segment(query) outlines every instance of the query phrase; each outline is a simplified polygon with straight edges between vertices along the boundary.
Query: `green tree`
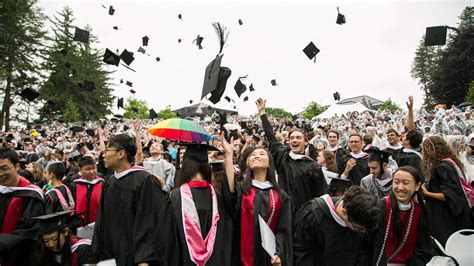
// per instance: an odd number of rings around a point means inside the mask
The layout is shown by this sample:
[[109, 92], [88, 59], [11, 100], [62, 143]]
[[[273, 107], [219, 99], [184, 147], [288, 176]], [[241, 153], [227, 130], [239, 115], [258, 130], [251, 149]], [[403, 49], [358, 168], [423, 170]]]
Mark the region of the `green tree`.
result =
[[127, 103], [125, 106], [125, 111], [123, 115], [124, 119], [148, 119], [149, 117], [148, 105], [147, 104], [144, 100], [132, 99], [128, 99]]
[[44, 49], [43, 45], [46, 32], [43, 28], [45, 17], [41, 9], [36, 6], [38, 0], [4, 0], [0, 2], [0, 80], [4, 81], [5, 86], [3, 89], [3, 104], [0, 113], [0, 128], [9, 129], [11, 116], [10, 110], [13, 103], [13, 95], [17, 94], [21, 88], [29, 87], [36, 88], [42, 76], [41, 68], [39, 66], [39, 62], [43, 56]]
[[429, 88], [429, 92], [438, 103], [444, 103], [449, 107], [453, 105], [457, 105], [464, 101], [468, 93], [470, 84], [474, 79], [474, 7], [466, 7], [459, 18], [460, 20], [457, 30], [451, 34], [445, 49], [441, 53], [439, 64], [434, 73], [432, 79], [432, 83]]
[[308, 105], [305, 109], [304, 113], [303, 114], [303, 118], [310, 119], [318, 115], [326, 110], [327, 109], [323, 106], [313, 101], [308, 104]]
[[165, 107], [167, 108], [161, 110], [157, 113], [159, 118], [165, 120], [170, 118], [174, 118], [177, 117], [176, 113], [172, 112], [172, 111], [170, 106]]
[[473, 80], [470, 84], [469, 88], [469, 92], [465, 100], [470, 103], [474, 104], [474, 82]]
[[[110, 113], [110, 107], [113, 101], [109, 84], [110, 79], [109, 76], [110, 72], [104, 70], [102, 62], [102, 54], [97, 50], [90, 46], [98, 41], [92, 34], [90, 37], [90, 44], [85, 44], [73, 41], [73, 35], [70, 29], [74, 21], [72, 9], [66, 7], [51, 19], [53, 36], [48, 37], [49, 43], [47, 54], [47, 59], [44, 63], [44, 68], [48, 71], [49, 75], [41, 88], [41, 98], [47, 102], [40, 111], [40, 114], [43, 119], [48, 121], [56, 119], [60, 119], [66, 107], [68, 100], [72, 99], [77, 103], [81, 120], [97, 120], [103, 118]], [[93, 82], [93, 88], [86, 89], [85, 82]], [[85, 28], [92, 32], [90, 27]]]
[[282, 108], [277, 108], [267, 107], [266, 109], [266, 113], [270, 116], [276, 117], [279, 118], [290, 118], [293, 116], [292, 113], [288, 112]]
[[382, 111], [385, 110], [393, 111], [402, 110], [402, 109], [399, 105], [394, 102], [389, 98], [389, 99], [383, 102], [377, 109], [382, 110]]
[[69, 99], [66, 104], [66, 106], [63, 114], [62, 119], [64, 122], [77, 122], [81, 121], [81, 117], [79, 112], [79, 108], [77, 104], [71, 99]]

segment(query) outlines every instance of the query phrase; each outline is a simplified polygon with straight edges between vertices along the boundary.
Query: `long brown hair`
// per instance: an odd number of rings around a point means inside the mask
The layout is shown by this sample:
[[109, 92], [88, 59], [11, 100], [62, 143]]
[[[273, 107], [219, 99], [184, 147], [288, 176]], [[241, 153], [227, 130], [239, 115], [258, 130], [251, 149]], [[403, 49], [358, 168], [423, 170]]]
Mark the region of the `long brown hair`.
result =
[[322, 151], [321, 151], [323, 156], [325, 159], [325, 167], [326, 167], [328, 171], [332, 172], [337, 173], [336, 159], [335, 155], [332, 151], [328, 150], [324, 150]]
[[429, 179], [433, 177], [435, 173], [436, 168], [443, 159], [448, 158], [452, 159], [457, 165], [461, 170], [464, 174], [464, 167], [458, 157], [453, 151], [447, 144], [445, 140], [440, 136], [435, 135], [427, 138], [422, 144], [423, 157], [423, 161], [422, 165], [425, 176]]

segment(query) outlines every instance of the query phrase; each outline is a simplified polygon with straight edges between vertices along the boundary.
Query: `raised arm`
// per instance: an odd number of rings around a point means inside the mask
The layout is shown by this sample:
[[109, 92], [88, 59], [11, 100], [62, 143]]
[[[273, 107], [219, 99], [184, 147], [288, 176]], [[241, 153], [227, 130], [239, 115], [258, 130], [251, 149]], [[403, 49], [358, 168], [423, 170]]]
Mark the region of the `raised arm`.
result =
[[408, 130], [414, 130], [415, 128], [414, 118], [413, 107], [413, 96], [409, 96], [408, 101], [406, 103], [408, 110], [406, 124], [406, 126]]
[[262, 122], [262, 126], [265, 132], [265, 135], [267, 139], [270, 143], [277, 142], [277, 140], [273, 131], [273, 129], [267, 117], [265, 109], [266, 100], [261, 99], [263, 98], [258, 98], [260, 99], [257, 99], [256, 103], [260, 117]]
[[[221, 137], [222, 144], [224, 151], [225, 157], [224, 168], [225, 166], [225, 171], [227, 178], [229, 186], [229, 191], [232, 193], [236, 192], [235, 191], [235, 180], [233, 165], [233, 145], [227, 142], [225, 138]], [[229, 142], [233, 143], [233, 136]]]
[[142, 162], [143, 164], [143, 148], [141, 140], [141, 134], [140, 132], [141, 124], [139, 120], [135, 120], [133, 123], [135, 132], [136, 143], [137, 149], [135, 157], [135, 165], [140, 165]]

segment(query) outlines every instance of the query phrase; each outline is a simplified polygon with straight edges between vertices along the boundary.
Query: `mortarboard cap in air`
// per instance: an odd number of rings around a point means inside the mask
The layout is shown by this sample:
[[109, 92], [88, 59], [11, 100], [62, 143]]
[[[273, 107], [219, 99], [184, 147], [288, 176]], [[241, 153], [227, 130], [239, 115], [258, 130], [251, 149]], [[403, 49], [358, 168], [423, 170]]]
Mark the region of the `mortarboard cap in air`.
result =
[[89, 31], [81, 29], [77, 27], [76, 26], [75, 33], [73, 39], [74, 41], [78, 41], [87, 44], [89, 43], [89, 38], [90, 34]]
[[133, 55], [133, 52], [130, 52], [125, 49], [123, 49], [125, 50], [121, 53], [120, 58], [123, 62], [129, 66], [134, 60], [135, 59]]
[[124, 108], [124, 99], [122, 98], [118, 98], [117, 107], [117, 109]]
[[240, 18], [238, 21], [239, 25], [243, 25], [243, 22]]
[[256, 91], [255, 90], [253, 86], [253, 84], [250, 84], [249, 89], [250, 92]]
[[225, 90], [226, 84], [228, 79], [231, 74], [231, 70], [229, 68], [220, 66], [223, 55], [219, 55], [218, 57], [211, 61], [207, 67], [206, 67], [201, 98], [202, 99], [211, 92], [211, 97], [208, 99], [214, 104], [218, 103]]
[[19, 95], [24, 99], [30, 102], [31, 102], [37, 99], [39, 96], [40, 95], [39, 92], [36, 91], [31, 88], [26, 88], [22, 91], [21, 91]]
[[192, 41], [194, 42], [199, 49], [202, 49], [202, 42], [204, 38], [202, 36], [198, 35], [197, 35], [196, 39]]
[[108, 15], [114, 15], [115, 10], [112, 5], [111, 7], [110, 5], [109, 9], [108, 13], [110, 14]]
[[178, 43], [182, 43], [180, 42], [182, 41], [180, 37], [178, 40]]
[[106, 64], [118, 66], [120, 62], [120, 57], [116, 54], [114, 53], [110, 50], [106, 48], [106, 50], [103, 57], [103, 62], [107, 63]]
[[226, 96], [223, 98], [228, 101], [230, 104], [231, 98], [227, 96]]
[[310, 60], [315, 59], [316, 56], [320, 51], [315, 45], [313, 42], [310, 42], [303, 50], [303, 51]]
[[246, 85], [241, 82], [240, 78], [239, 78], [236, 83], [234, 87], [234, 89], [239, 98], [240, 98], [240, 97], [247, 89]]
[[446, 44], [447, 31], [447, 27], [445, 26], [435, 26], [433, 27], [428, 27], [426, 28], [425, 39], [425, 46], [429, 46], [444, 45]]
[[118, 30], [118, 26], [113, 26], [114, 31], [115, 30]]
[[128, 90], [131, 92], [129, 93], [135, 94], [136, 92], [136, 91], [132, 89]]
[[333, 92], [333, 96], [335, 101], [339, 101], [340, 100], [340, 96], [339, 92], [335, 92], [334, 94]]
[[274, 79], [272, 80], [271, 81], [271, 85], [273, 86], [277, 86], [278, 85], [275, 79]]
[[133, 87], [133, 83], [129, 81], [126, 81], [126, 85], [130, 87]]
[[245, 96], [243, 100], [245, 102], [246, 100], [247, 102], [249, 98], [247, 97], [249, 96]]
[[180, 145], [185, 146], [187, 147], [186, 151], [184, 155], [183, 160], [191, 160], [200, 163], [208, 163], [209, 161], [208, 155], [208, 151], [220, 151], [215, 147], [207, 144], [195, 143], [180, 143]]
[[339, 12], [339, 6], [337, 9], [338, 13], [336, 23], [340, 25], [344, 24], [346, 23], [346, 19], [344, 15]]
[[154, 119], [158, 117], [158, 115], [154, 109], [152, 108], [150, 109], [149, 110], [149, 117], [150, 119]]
[[178, 14], [178, 19], [182, 20], [182, 14]]
[[160, 57], [156, 57], [156, 61], [159, 62], [161, 60]]
[[142, 53], [143, 54], [147, 53], [146, 52], [146, 51], [143, 47], [139, 47], [138, 52]]
[[143, 37], [142, 38], [142, 45], [144, 46], [148, 46], [149, 37], [145, 36]]
[[189, 103], [192, 104], [193, 102], [193, 100], [189, 100]]

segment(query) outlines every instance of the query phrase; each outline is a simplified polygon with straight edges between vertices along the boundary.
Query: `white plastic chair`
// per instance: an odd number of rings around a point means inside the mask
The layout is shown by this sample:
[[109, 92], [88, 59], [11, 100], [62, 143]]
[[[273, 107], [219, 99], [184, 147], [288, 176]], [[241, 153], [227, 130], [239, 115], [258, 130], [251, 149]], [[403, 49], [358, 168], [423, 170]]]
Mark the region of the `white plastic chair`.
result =
[[448, 239], [446, 243], [445, 250], [447, 255], [454, 257], [460, 266], [470, 266], [474, 265], [474, 229], [462, 229], [452, 234]]

